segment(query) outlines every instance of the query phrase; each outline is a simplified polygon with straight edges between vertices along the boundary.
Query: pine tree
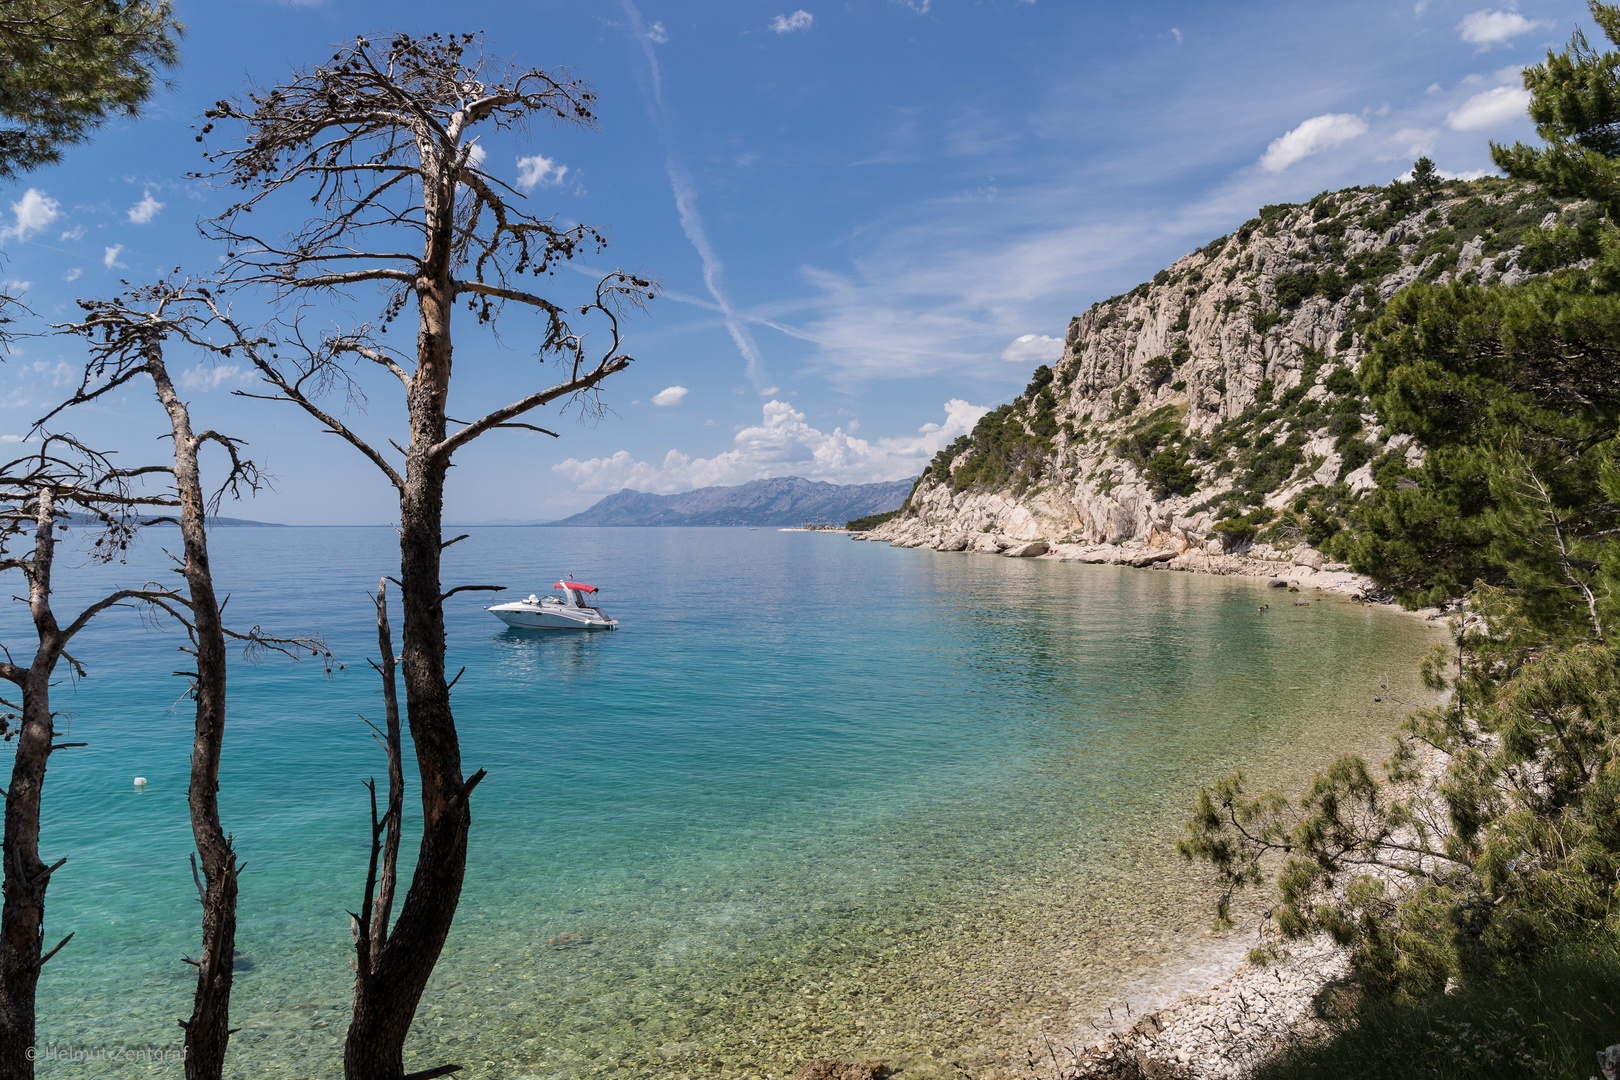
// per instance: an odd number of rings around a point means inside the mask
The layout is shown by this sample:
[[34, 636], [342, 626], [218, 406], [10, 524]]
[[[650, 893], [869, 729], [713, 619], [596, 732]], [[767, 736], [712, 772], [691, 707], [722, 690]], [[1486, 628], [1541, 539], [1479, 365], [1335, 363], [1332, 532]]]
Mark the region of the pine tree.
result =
[[[1529, 113], [1545, 146], [1537, 149], [1518, 142], [1511, 147], [1491, 143], [1492, 160], [1511, 177], [1536, 182], [1557, 195], [1591, 199], [1603, 206], [1611, 220], [1620, 208], [1620, 100], [1620, 53], [1594, 50], [1583, 32], [1577, 30], [1563, 53], [1549, 52], [1545, 63], [1524, 69], [1523, 82], [1532, 95]], [[1620, 6], [1588, 0], [1591, 16], [1611, 43], [1620, 46]]]
[[173, 67], [178, 61], [177, 39], [183, 31], [168, 0], [0, 0], [0, 179], [8, 179], [58, 161], [63, 147], [81, 142], [112, 115], [134, 116], [152, 93], [155, 69]]
[[1412, 170], [1412, 182], [1426, 198], [1431, 198], [1436, 194], [1443, 179], [1440, 174], [1434, 162], [1426, 156], [1422, 156], [1414, 164]]

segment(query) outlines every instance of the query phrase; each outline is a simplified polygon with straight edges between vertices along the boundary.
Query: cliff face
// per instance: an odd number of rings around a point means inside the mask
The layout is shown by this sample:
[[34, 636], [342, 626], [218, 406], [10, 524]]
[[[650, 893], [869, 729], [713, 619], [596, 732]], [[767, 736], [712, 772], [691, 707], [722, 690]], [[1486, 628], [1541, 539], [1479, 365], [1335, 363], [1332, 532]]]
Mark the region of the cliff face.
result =
[[998, 551], [1020, 542], [1109, 544], [1131, 541], [1231, 551], [1261, 541], [1329, 543], [1348, 501], [1376, 482], [1396, 482], [1421, 453], [1401, 436], [1386, 438], [1354, 378], [1365, 349], [1364, 331], [1395, 293], [1417, 281], [1511, 284], [1582, 257], [1592, 237], [1590, 204], [1559, 204], [1525, 184], [1489, 179], [1455, 183], [1424, 198], [1406, 185], [1325, 193], [1305, 205], [1268, 207], [1231, 236], [1217, 239], [1125, 294], [1100, 303], [1069, 323], [1063, 357], [1038, 371], [1022, 397], [988, 415], [924, 471], [901, 514], [870, 535], [903, 545]]

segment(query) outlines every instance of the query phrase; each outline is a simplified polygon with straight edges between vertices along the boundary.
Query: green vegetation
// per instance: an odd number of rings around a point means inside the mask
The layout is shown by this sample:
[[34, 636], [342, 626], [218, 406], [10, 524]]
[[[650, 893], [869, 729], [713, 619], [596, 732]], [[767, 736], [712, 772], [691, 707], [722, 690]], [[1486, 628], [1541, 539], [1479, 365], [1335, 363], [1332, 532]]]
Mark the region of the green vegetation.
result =
[[1331, 301], [1337, 301], [1345, 295], [1346, 283], [1344, 277], [1335, 270], [1330, 268], [1323, 271], [1309, 269], [1295, 273], [1278, 274], [1275, 285], [1278, 306], [1285, 309], [1299, 306], [1304, 300], [1320, 295]]
[[[1579, 31], [1563, 54], [1549, 54], [1546, 62], [1524, 71], [1524, 83], [1532, 95], [1529, 111], [1544, 146], [1536, 148], [1517, 143], [1511, 148], [1492, 145], [1494, 161], [1509, 175], [1536, 182], [1555, 192], [1596, 202], [1612, 220], [1620, 210], [1620, 95], [1616, 95], [1616, 53], [1595, 51]], [[1611, 43], [1620, 43], [1620, 9], [1608, 4], [1590, 3], [1590, 13]]]
[[1212, 527], [1212, 531], [1220, 540], [1224, 549], [1229, 551], [1253, 540], [1261, 525], [1245, 515], [1223, 518]]
[[[1240, 773], [1203, 791], [1180, 851], [1212, 865], [1222, 881], [1220, 915], [1237, 889], [1271, 884], [1278, 895], [1272, 911], [1285, 940], [1325, 932], [1350, 950], [1351, 1004], [1330, 1041], [1286, 1054], [1257, 1075], [1273, 1080], [1301, 1077], [1586, 1077], [1594, 1050], [1614, 1041], [1620, 901], [1620, 651], [1607, 639], [1620, 615], [1620, 262], [1620, 229], [1606, 222], [1589, 229], [1595, 261], [1510, 287], [1416, 285], [1397, 296], [1371, 331], [1360, 382], [1386, 431], [1413, 436], [1425, 452], [1421, 465], [1409, 465], [1404, 451], [1368, 446], [1376, 485], [1326, 541], [1406, 603], [1466, 603], [1470, 618], [1453, 623], [1453, 648], [1436, 647], [1420, 670], [1438, 702], [1407, 717], [1381, 770], [1354, 756], [1335, 762], [1299, 797], [1252, 789]], [[1609, 130], [1620, 95], [1620, 54], [1596, 54], [1579, 34], [1566, 51], [1524, 74], [1546, 149], [1493, 147], [1497, 163], [1518, 179], [1536, 179], [1554, 198], [1611, 198], [1620, 142]], [[1620, 7], [1593, 3], [1591, 10], [1611, 41], [1620, 44]], [[1306, 499], [1306, 525], [1334, 524], [1322, 502]]]
[[1196, 490], [1199, 485], [1199, 472], [1188, 459], [1188, 453], [1185, 447], [1177, 446], [1160, 451], [1149, 460], [1143, 472], [1156, 498], [1163, 499], [1167, 497], [1188, 494]]
[[1185, 436], [1183, 410], [1174, 405], [1165, 405], [1131, 422], [1112, 446], [1115, 453], [1142, 468], [1163, 446], [1180, 444]]
[[1613, 1042], [1620, 985], [1620, 951], [1613, 936], [1601, 934], [1565, 942], [1531, 964], [1506, 972], [1502, 977], [1464, 980], [1454, 991], [1418, 1003], [1350, 998], [1329, 1004], [1330, 1038], [1291, 1047], [1251, 1073], [1252, 1080], [1412, 1080], [1585, 1080], [1592, 1072], [1594, 1050]]
[[167, 0], [8, 0], [0, 17], [0, 54], [7, 60], [0, 72], [0, 178], [8, 179], [60, 160], [62, 147], [82, 142], [111, 115], [134, 116], [151, 94], [154, 69], [172, 67], [178, 62], [177, 40], [182, 31]]
[[847, 521], [845, 528], [850, 531], [868, 531], [877, 528], [897, 516], [902, 511], [898, 510], [869, 515]]
[[1150, 388], [1155, 389], [1162, 385], [1169, 380], [1174, 370], [1174, 364], [1168, 356], [1161, 355], [1155, 357], [1142, 367], [1142, 376]]
[[919, 480], [932, 475], [959, 491], [977, 486], [994, 487], [1010, 484], [1020, 493], [1042, 478], [1059, 426], [1056, 416], [1056, 399], [1052, 391], [1054, 372], [1046, 365], [1041, 365], [1021, 397], [983, 416], [969, 434], [962, 436], [936, 455]]

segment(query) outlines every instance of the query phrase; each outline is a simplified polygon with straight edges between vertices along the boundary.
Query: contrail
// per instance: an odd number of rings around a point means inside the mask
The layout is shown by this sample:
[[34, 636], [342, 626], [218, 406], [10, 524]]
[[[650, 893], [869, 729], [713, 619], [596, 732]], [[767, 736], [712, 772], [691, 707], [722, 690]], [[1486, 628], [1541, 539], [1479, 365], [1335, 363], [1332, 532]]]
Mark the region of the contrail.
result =
[[654, 40], [648, 33], [633, 0], [623, 0], [623, 5], [631, 24], [632, 31], [647, 60], [652, 78], [654, 107], [652, 118], [666, 149], [666, 172], [669, 178], [683, 232], [699, 256], [702, 264], [705, 287], [719, 308], [728, 331], [746, 364], [747, 375], [757, 389], [764, 381], [763, 361], [759, 348], [744, 321], [735, 311], [723, 283], [724, 266], [709, 241], [697, 207], [695, 186], [685, 167], [676, 160], [671, 144], [667, 112], [662, 96], [660, 67], [654, 48]]

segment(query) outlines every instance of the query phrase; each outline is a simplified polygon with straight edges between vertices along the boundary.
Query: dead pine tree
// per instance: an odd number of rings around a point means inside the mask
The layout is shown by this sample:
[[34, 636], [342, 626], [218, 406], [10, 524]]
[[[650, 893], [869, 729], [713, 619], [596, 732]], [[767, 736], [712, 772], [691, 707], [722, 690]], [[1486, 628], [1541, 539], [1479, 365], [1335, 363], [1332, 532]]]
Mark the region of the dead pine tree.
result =
[[139, 524], [134, 512], [141, 506], [173, 506], [171, 498], [135, 494], [133, 484], [146, 474], [169, 471], [163, 466], [126, 470], [115, 467], [107, 456], [66, 435], [38, 434], [37, 450], [0, 467], [0, 572], [16, 570], [24, 576], [36, 639], [33, 657], [26, 665], [17, 662], [11, 650], [1, 644], [0, 677], [16, 685], [21, 700], [0, 699], [0, 734], [16, 745], [9, 784], [4, 791], [3, 903], [0, 907], [0, 1080], [28, 1080], [34, 1076], [35, 998], [41, 967], [71, 940], [71, 933], [45, 952], [45, 899], [50, 880], [68, 859], [46, 865], [40, 854], [40, 816], [47, 765], [52, 752], [86, 744], [60, 741], [49, 699], [56, 665], [65, 660], [77, 675], [85, 671], [67, 650], [73, 639], [94, 617], [112, 607], [179, 601], [178, 593], [155, 587], [115, 590], [75, 614], [65, 625], [58, 618], [51, 602], [59, 526], [74, 510], [100, 522], [101, 530], [89, 553], [104, 562], [121, 557]]
[[374, 972], [374, 958], [379, 957], [386, 943], [397, 879], [397, 864], [403, 809], [404, 783], [401, 744], [401, 728], [397, 692], [397, 659], [394, 653], [386, 599], [387, 577], [382, 578], [373, 599], [377, 609], [380, 660], [372, 663], [382, 680], [385, 720], [383, 729], [366, 720], [385, 752], [389, 786], [386, 811], [378, 817], [374, 780], [366, 781], [371, 803], [371, 851], [361, 912], [351, 914], [356, 957], [352, 964], [357, 974], [362, 970]]
[[[202, 945], [198, 959], [185, 958], [198, 969], [192, 1016], [179, 1022], [185, 1033], [185, 1072], [188, 1080], [216, 1080], [221, 1076], [230, 1033], [229, 1021], [239, 872], [232, 836], [224, 831], [218, 806], [219, 776], [225, 728], [227, 691], [227, 638], [243, 643], [248, 656], [273, 651], [296, 659], [304, 654], [332, 660], [319, 637], [271, 637], [256, 626], [243, 633], [227, 628], [213, 580], [207, 542], [206, 516], [217, 511], [224, 496], [257, 491], [261, 478], [253, 462], [240, 456], [240, 441], [211, 430], [193, 431], [189, 408], [177, 392], [164, 360], [165, 345], [172, 339], [206, 353], [224, 352], [208, 336], [217, 321], [206, 288], [162, 282], [110, 300], [79, 301], [87, 316], [83, 322], [59, 328], [84, 336], [90, 354], [79, 389], [57, 411], [90, 402], [135, 380], [148, 378], [168, 420], [173, 448], [173, 494], [184, 557], [179, 569], [188, 587], [181, 609], [167, 608], [187, 629], [196, 670], [179, 673], [190, 679], [196, 715], [187, 798], [196, 851], [191, 861], [202, 909]], [[212, 496], [205, 495], [199, 454], [210, 442], [223, 450], [229, 466]]]
[[[647, 278], [616, 271], [567, 301], [547, 299], [523, 287], [523, 276], [545, 276], [586, 247], [601, 248], [601, 233], [585, 226], [563, 227], [523, 211], [521, 195], [483, 169], [479, 132], [522, 128], [532, 120], [592, 127], [594, 93], [567, 70], [525, 69], [490, 58], [476, 35], [385, 36], [346, 43], [324, 64], [297, 73], [287, 82], [214, 106], [199, 139], [219, 124], [240, 125], [242, 141], [210, 154], [214, 177], [240, 188], [244, 199], [204, 228], [231, 249], [225, 273], [234, 285], [272, 288], [289, 307], [303, 311], [364, 286], [381, 292], [380, 322], [304, 341], [295, 318], [281, 350], [244, 334], [245, 351], [270, 387], [262, 396], [295, 404], [374, 463], [398, 493], [402, 622], [399, 667], [421, 785], [423, 833], [411, 882], [392, 928], [372, 925], [357, 943], [356, 987], [344, 1058], [346, 1080], [402, 1080], [404, 1040], [457, 912], [466, 864], [471, 792], [485, 773], [464, 774], [446, 670], [443, 601], [454, 592], [441, 586], [442, 513], [446, 476], [456, 452], [489, 431], [513, 427], [544, 431], [518, 418], [559, 398], [598, 410], [597, 386], [632, 361], [621, 349], [621, 317], [656, 291]], [[537, 354], [562, 368], [555, 379], [526, 378], [511, 403], [470, 422], [449, 419], [453, 313], [463, 303], [480, 325], [512, 320], [512, 306], [537, 318]], [[323, 392], [360, 390], [358, 369], [379, 375], [403, 391], [407, 442], [368, 440], [323, 403]], [[320, 212], [287, 235], [254, 231], [262, 212], [294, 197], [314, 202]], [[415, 307], [415, 348], [407, 352], [384, 348], [381, 334]], [[602, 324], [603, 343], [591, 345], [569, 320], [589, 318]]]

